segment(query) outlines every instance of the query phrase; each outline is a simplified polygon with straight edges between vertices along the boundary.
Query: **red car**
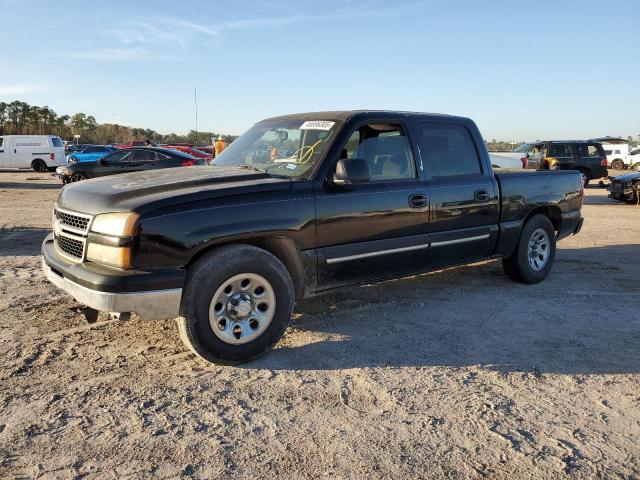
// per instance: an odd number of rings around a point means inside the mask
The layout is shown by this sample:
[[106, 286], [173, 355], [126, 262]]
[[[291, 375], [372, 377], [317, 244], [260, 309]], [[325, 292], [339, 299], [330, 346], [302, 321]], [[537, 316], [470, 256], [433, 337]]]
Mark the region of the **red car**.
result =
[[197, 158], [200, 158], [204, 160], [209, 164], [213, 159], [213, 155], [198, 148], [190, 146], [180, 145], [168, 145], [164, 148], [169, 148], [177, 150], [191, 155]]

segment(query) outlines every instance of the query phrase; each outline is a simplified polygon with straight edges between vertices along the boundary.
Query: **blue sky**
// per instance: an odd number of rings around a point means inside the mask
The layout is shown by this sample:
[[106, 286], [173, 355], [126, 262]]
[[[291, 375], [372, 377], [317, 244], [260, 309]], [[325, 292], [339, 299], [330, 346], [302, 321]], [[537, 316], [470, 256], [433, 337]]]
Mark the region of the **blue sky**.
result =
[[458, 114], [473, 117], [486, 137], [510, 140], [640, 134], [640, 0], [591, 1], [587, 0], [491, 1], [463, 0], [363, 0], [167, 1], [142, 1], [0, 0], [1, 19], [0, 101], [19, 100], [54, 108], [59, 113], [83, 112], [94, 115], [98, 121], [151, 128], [163, 133], [184, 133], [194, 128], [193, 90], [199, 90], [199, 129], [238, 134], [265, 116], [303, 111], [364, 108], [398, 109]]

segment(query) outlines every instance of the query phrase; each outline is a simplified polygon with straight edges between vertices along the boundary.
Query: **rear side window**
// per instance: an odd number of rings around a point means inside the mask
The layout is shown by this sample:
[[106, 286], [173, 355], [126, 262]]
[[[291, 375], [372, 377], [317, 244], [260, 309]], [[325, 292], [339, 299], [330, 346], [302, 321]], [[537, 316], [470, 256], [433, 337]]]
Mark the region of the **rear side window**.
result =
[[583, 157], [593, 157], [595, 158], [604, 157], [605, 155], [601, 145], [597, 144], [575, 144], [574, 147], [578, 156]]
[[117, 163], [121, 162], [128, 161], [127, 157], [129, 157], [131, 153], [130, 151], [119, 151], [105, 157], [104, 158], [105, 161], [111, 163]]
[[432, 177], [445, 177], [465, 175], [477, 175], [482, 173], [480, 160], [471, 136], [467, 129], [460, 125], [423, 122], [418, 125], [418, 142], [421, 154], [427, 173]]
[[59, 137], [52, 137], [52, 142], [54, 147], [64, 147], [64, 145], [62, 141]]
[[0, 148], [2, 148], [4, 143], [4, 139], [2, 138], [0, 138]]

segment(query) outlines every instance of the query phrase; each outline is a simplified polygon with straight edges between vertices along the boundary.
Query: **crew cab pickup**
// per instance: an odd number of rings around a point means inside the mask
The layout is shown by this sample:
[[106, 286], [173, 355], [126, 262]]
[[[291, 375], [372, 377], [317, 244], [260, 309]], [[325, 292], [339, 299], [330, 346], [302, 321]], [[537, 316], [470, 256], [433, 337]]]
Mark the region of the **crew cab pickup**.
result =
[[289, 324], [295, 300], [347, 287], [489, 259], [501, 259], [508, 277], [528, 285], [545, 279], [553, 264], [557, 240], [579, 232], [582, 222], [583, 184], [578, 171], [514, 171], [495, 174], [479, 131], [471, 119], [444, 115], [385, 111], [341, 111], [289, 115], [260, 121], [235, 141], [209, 166], [133, 173], [70, 184], [62, 188], [53, 213], [53, 232], [42, 243], [42, 265], [48, 280], [94, 311], [134, 312], [142, 319], [177, 318], [181, 338], [194, 353], [211, 362], [230, 363], [245, 361], [260, 354], [277, 342]]

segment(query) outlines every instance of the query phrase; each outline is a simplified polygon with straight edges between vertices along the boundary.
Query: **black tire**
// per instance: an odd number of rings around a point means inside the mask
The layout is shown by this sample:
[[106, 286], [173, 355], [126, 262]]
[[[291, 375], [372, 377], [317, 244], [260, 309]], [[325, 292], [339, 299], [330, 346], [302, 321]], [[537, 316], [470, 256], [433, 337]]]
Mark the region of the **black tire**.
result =
[[[537, 283], [543, 280], [548, 276], [555, 258], [556, 248], [556, 239], [554, 227], [548, 217], [538, 214], [530, 218], [524, 226], [517, 246], [512, 255], [502, 260], [503, 266], [506, 273], [512, 280], [522, 283], [529, 284]], [[530, 259], [530, 242], [533, 236], [541, 230], [547, 233], [549, 245], [548, 248], [548, 256], [543, 268], [537, 271], [531, 266]]]
[[612, 169], [621, 170], [625, 169], [624, 168], [624, 162], [620, 159], [616, 159], [612, 161], [611, 166]]
[[587, 187], [591, 179], [591, 177], [590, 173], [586, 170], [580, 169], [582, 170], [579, 170], [583, 177], [583, 186], [586, 187]]
[[[280, 339], [289, 325], [295, 301], [295, 294], [291, 276], [281, 261], [269, 252], [250, 245], [237, 244], [221, 247], [205, 255], [194, 263], [188, 270], [181, 305], [181, 315], [177, 320], [181, 340], [196, 355], [209, 362], [221, 364], [235, 364], [248, 361], [266, 352]], [[256, 338], [244, 344], [233, 344], [225, 342], [213, 331], [214, 327], [210, 324], [209, 311], [215, 293], [230, 279], [239, 274], [259, 275], [268, 281], [275, 295], [275, 310], [272, 318], [266, 329]]]
[[35, 159], [34, 161], [33, 159], [31, 166], [34, 171], [39, 173], [43, 173], [48, 171], [48, 168], [45, 162], [41, 159]]
[[87, 175], [81, 172], [80, 172], [72, 175], [69, 180], [69, 183], [79, 182], [80, 181], [88, 179]]
[[636, 171], [640, 171], [640, 162], [635, 164], [631, 167], [631, 168]]

